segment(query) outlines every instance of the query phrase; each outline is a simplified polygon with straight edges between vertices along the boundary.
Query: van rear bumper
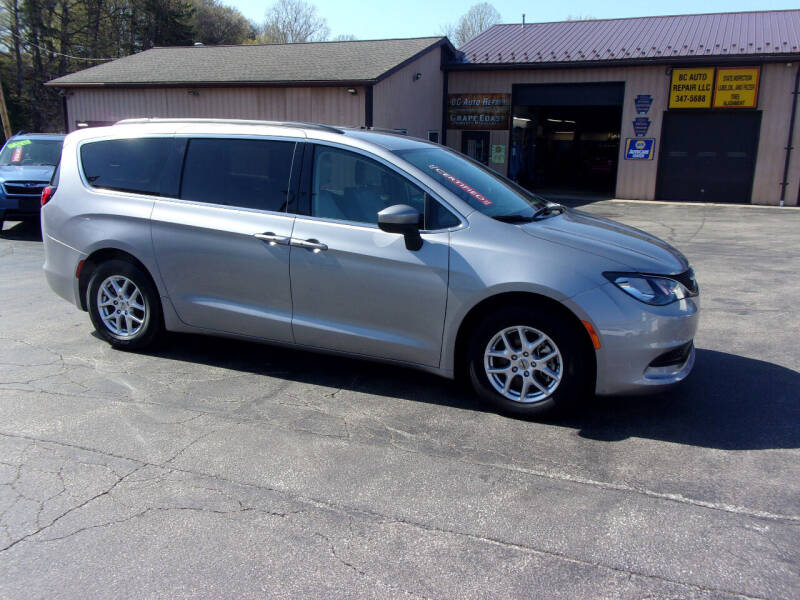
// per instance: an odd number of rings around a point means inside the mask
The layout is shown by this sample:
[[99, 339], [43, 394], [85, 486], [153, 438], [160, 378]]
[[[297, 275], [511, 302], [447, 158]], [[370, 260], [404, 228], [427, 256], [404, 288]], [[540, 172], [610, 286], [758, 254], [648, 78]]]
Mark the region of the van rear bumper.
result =
[[79, 262], [87, 257], [87, 255], [57, 240], [49, 235], [44, 235], [43, 240], [45, 255], [45, 261], [43, 268], [47, 282], [53, 291], [57, 294], [80, 308], [81, 306], [79, 294], [79, 280], [75, 275]]

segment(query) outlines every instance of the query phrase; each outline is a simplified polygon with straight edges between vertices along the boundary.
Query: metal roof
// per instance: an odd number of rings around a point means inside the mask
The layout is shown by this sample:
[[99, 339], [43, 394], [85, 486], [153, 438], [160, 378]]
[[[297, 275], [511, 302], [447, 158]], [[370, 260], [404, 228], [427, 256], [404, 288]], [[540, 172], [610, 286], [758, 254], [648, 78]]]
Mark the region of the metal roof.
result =
[[300, 84], [373, 82], [380, 79], [419, 55], [441, 45], [453, 48], [445, 37], [426, 37], [403, 39], [258, 45], [166, 47], [155, 48], [83, 70], [50, 81], [46, 85], [57, 87], [155, 85], [173, 85]]
[[460, 62], [471, 64], [522, 64], [618, 62], [729, 56], [746, 57], [772, 57], [800, 53], [800, 10], [767, 11], [666, 16], [599, 20], [587, 20], [545, 23], [495, 25], [472, 39], [459, 49]]

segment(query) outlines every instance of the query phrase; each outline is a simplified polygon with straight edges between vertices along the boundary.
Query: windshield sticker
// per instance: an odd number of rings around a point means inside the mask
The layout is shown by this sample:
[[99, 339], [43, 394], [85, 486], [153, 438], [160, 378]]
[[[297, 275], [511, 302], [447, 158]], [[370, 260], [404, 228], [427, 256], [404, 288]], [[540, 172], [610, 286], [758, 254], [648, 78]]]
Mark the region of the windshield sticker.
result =
[[21, 162], [23, 149], [22, 147], [19, 147], [15, 148], [11, 158], [11, 163], [16, 163]]
[[8, 143], [6, 146], [8, 148], [15, 148], [28, 145], [32, 143], [31, 140], [27, 139], [26, 140], [22, 140]]
[[490, 206], [494, 203], [476, 190], [464, 182], [452, 175], [448, 173], [441, 168], [434, 164], [429, 164], [429, 168], [454, 185], [477, 200], [479, 202], [485, 206]]

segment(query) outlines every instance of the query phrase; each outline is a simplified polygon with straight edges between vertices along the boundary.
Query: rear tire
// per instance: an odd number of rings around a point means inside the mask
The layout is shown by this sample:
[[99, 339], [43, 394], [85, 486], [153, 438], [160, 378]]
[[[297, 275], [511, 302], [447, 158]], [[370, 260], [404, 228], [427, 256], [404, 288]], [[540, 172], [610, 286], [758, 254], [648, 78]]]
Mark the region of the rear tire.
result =
[[528, 417], [547, 413], [574, 405], [591, 393], [593, 382], [593, 371], [581, 333], [573, 323], [546, 307], [510, 306], [493, 312], [476, 327], [471, 337], [467, 355], [469, 379], [478, 395], [497, 410], [510, 415]]
[[127, 261], [114, 259], [103, 263], [95, 269], [89, 282], [86, 301], [91, 320], [98, 334], [115, 348], [127, 350], [141, 350], [153, 344], [162, 333], [162, 312], [158, 293], [147, 274], [139, 267]]

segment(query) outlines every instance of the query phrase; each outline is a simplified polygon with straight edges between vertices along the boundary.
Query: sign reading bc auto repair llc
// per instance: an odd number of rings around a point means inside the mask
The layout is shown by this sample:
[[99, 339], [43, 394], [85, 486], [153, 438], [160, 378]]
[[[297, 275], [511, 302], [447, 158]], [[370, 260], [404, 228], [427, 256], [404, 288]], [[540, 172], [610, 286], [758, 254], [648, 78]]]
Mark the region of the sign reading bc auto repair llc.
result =
[[448, 121], [448, 128], [453, 129], [498, 130], [508, 129], [509, 125], [510, 105], [511, 101], [510, 94], [493, 93], [481, 94], [449, 94], [447, 115]]
[[703, 68], [676, 68], [672, 70], [672, 76], [670, 88], [669, 109], [675, 109], [710, 108], [712, 104], [714, 77], [714, 67], [705, 67]]
[[760, 67], [718, 67], [717, 72], [717, 77], [713, 104], [714, 108], [755, 108], [757, 104], [757, 99], [760, 71]]

